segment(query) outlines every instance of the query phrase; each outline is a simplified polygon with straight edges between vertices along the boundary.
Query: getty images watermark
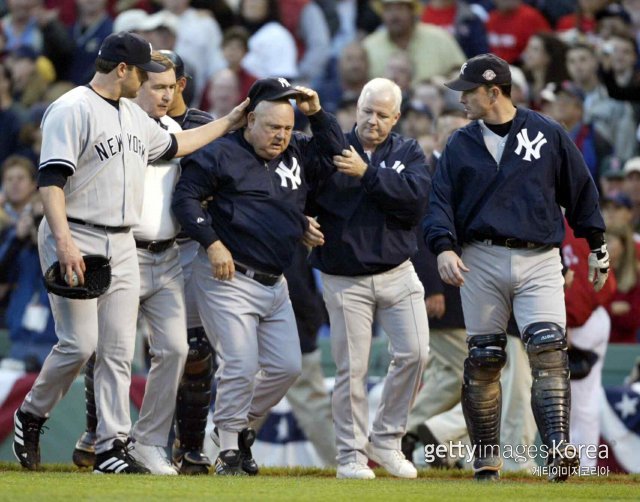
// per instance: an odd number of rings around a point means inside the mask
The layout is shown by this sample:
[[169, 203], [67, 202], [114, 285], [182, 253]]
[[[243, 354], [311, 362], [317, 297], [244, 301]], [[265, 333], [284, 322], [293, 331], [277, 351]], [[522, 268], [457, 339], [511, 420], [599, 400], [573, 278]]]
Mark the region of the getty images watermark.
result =
[[437, 459], [444, 461], [450, 459], [454, 461], [461, 460], [465, 463], [471, 463], [476, 456], [482, 457], [499, 455], [504, 459], [511, 459], [517, 464], [523, 464], [527, 462], [534, 461], [537, 465], [531, 468], [531, 474], [539, 476], [548, 476], [555, 473], [554, 469], [560, 473], [562, 469], [567, 470], [570, 476], [609, 476], [609, 466], [556, 467], [547, 465], [547, 458], [562, 455], [572, 458], [584, 458], [592, 460], [605, 459], [609, 457], [609, 450], [607, 445], [568, 445], [563, 441], [558, 443], [554, 441], [551, 447], [546, 445], [511, 445], [507, 444], [501, 446], [489, 445], [481, 446], [451, 441], [447, 444], [429, 444], [424, 446], [425, 458], [426, 463], [432, 463]]

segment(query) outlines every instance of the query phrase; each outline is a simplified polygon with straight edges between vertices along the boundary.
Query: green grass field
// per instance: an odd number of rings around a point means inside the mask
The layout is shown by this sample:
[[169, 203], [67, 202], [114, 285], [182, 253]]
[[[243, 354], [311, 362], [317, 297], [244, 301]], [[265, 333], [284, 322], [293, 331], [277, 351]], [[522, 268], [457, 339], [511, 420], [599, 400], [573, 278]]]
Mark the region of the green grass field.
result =
[[264, 468], [258, 477], [228, 478], [214, 476], [184, 477], [94, 475], [87, 471], [79, 471], [68, 465], [47, 465], [42, 472], [24, 472], [14, 463], [0, 463], [0, 501], [64, 500], [73, 502], [87, 500], [133, 501], [146, 500], [172, 500], [195, 501], [201, 500], [304, 501], [318, 500], [335, 502], [340, 501], [442, 500], [447, 502], [460, 500], [517, 501], [526, 499], [546, 502], [550, 500], [640, 500], [640, 475], [612, 475], [601, 477], [576, 477], [563, 484], [551, 484], [542, 479], [526, 474], [505, 473], [500, 483], [477, 483], [472, 480], [468, 471], [422, 471], [418, 480], [400, 480], [389, 477], [382, 471], [376, 469], [377, 479], [369, 481], [336, 480], [334, 470]]

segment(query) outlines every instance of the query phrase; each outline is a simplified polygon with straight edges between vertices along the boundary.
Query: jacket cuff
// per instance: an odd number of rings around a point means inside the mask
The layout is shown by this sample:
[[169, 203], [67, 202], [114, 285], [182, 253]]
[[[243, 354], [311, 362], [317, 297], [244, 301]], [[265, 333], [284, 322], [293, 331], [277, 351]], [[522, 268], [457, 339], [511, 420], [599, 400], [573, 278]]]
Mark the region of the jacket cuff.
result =
[[605, 242], [604, 233], [598, 231], [598, 232], [593, 233], [586, 237], [589, 245], [590, 250], [594, 250], [598, 249], [599, 250]]
[[453, 251], [454, 247], [453, 243], [449, 237], [444, 236], [435, 240], [432, 246], [433, 251], [436, 256], [445, 251]]

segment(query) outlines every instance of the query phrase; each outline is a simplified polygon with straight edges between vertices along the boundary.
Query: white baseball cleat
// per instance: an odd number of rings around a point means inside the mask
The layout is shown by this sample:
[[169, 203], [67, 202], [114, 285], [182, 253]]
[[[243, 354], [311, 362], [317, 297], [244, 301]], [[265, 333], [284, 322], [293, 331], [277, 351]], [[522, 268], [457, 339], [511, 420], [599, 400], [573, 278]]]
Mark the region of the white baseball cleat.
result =
[[412, 479], [417, 478], [417, 470], [413, 464], [407, 460], [400, 450], [378, 448], [371, 444], [370, 443], [367, 449], [367, 454], [370, 459], [381, 466], [392, 475], [396, 477]]
[[358, 462], [350, 462], [350, 463], [338, 465], [337, 469], [336, 478], [339, 479], [375, 479], [375, 474], [366, 464]]
[[139, 442], [135, 442], [130, 445], [129, 455], [148, 468], [151, 473], [155, 475], [178, 475], [177, 471], [170, 461], [163, 447], [159, 446], [153, 446], [145, 445]]

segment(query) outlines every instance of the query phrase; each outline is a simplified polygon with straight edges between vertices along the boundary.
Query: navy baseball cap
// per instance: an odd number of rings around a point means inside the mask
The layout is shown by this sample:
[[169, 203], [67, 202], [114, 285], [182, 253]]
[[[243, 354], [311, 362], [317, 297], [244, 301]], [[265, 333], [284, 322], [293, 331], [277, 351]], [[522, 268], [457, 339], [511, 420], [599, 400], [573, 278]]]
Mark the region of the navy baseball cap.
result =
[[151, 60], [152, 49], [151, 44], [138, 35], [130, 32], [124, 31], [112, 34], [105, 38], [98, 52], [98, 57], [105, 60], [119, 63], [122, 62], [128, 65], [133, 65], [143, 70], [155, 73], [161, 73], [167, 70], [164, 66]]
[[185, 66], [183, 61], [181, 57], [175, 52], [171, 50], [159, 50], [157, 52], [168, 58], [174, 64], [175, 68], [176, 79], [179, 79], [183, 77], [188, 78], [192, 77], [185, 70]]
[[265, 78], [257, 80], [251, 87], [247, 96], [250, 98], [250, 103], [247, 108], [247, 112], [253, 111], [261, 101], [277, 101], [289, 97], [294, 97], [301, 93], [292, 86], [286, 78]]
[[483, 85], [511, 85], [511, 73], [509, 65], [506, 61], [496, 55], [487, 53], [476, 56], [470, 59], [462, 65], [458, 79], [445, 83], [448, 88], [458, 91], [467, 91], [472, 90]]

